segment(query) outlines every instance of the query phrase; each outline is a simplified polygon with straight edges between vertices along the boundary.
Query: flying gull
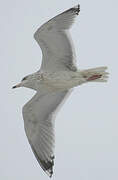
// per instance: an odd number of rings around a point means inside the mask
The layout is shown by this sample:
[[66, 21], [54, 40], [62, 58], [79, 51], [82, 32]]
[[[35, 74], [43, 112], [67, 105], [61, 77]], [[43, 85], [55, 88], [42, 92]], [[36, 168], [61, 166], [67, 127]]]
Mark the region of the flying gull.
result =
[[56, 114], [59, 108], [70, 93], [73, 87], [89, 82], [106, 82], [108, 73], [106, 71], [107, 67], [99, 67], [91, 69], [83, 70], [78, 70], [76, 64], [76, 58], [72, 40], [69, 33], [69, 30], [74, 22], [75, 18], [79, 15], [80, 9], [80, 5], [71, 8], [53, 18], [43, 25], [35, 32], [34, 37], [37, 42], [42, 50], [42, 64], [40, 70], [23, 78], [21, 82], [12, 88], [23, 87], [30, 88], [36, 90], [36, 93], [32, 99], [28, 103], [24, 105], [23, 110], [24, 125], [26, 134], [29, 142], [36, 158], [43, 170], [51, 177], [53, 173], [54, 159], [54, 140], [55, 142], [54, 133], [54, 127]]

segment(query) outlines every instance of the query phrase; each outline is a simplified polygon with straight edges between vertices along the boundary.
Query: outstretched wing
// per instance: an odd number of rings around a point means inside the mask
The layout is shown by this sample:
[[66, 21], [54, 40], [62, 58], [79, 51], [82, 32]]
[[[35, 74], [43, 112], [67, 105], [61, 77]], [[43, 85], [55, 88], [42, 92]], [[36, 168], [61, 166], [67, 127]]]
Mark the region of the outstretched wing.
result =
[[37, 42], [40, 46], [41, 47], [43, 56], [41, 70], [50, 72], [49, 71], [53, 72], [57, 71], [68, 70], [76, 71], [77, 70], [75, 60], [75, 52], [74, 50], [72, 41], [68, 30], [69, 30], [75, 19], [78, 14], [79, 14], [80, 10], [80, 5], [76, 5], [78, 6], [73, 7], [57, 16], [53, 18], [43, 25], [35, 32], [34, 37]]
[[69, 91], [62, 91], [64, 92], [49, 93], [51, 94], [41, 95], [38, 91], [36, 94], [23, 108], [23, 113], [24, 123], [26, 134], [28, 138], [29, 142], [36, 157], [43, 170], [51, 177], [53, 173], [54, 157], [54, 121], [57, 110], [64, 100], [67, 95], [68, 93], [69, 95]]

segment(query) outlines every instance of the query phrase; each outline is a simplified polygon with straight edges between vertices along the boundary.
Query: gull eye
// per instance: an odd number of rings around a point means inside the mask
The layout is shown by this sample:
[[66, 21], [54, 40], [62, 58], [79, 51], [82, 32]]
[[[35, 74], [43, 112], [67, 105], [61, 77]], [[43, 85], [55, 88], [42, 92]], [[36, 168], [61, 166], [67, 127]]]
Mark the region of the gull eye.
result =
[[27, 78], [27, 76], [23, 78], [22, 81], [26, 80]]

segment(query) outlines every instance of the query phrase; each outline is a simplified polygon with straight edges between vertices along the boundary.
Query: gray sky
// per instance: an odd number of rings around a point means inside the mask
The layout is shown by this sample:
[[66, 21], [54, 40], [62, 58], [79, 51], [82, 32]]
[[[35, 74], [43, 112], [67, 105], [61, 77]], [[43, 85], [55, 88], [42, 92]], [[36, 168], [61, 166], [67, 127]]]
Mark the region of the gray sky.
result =
[[[53, 179], [59, 180], [61, 179], [100, 180], [118, 180], [118, 92], [118, 84], [117, 86], [118, 69], [118, 0], [80, 0], [79, 2], [81, 6], [81, 13], [71, 31], [77, 53], [78, 67], [83, 68], [89, 68], [99, 66], [108, 66], [110, 74], [110, 77], [108, 83], [89, 83], [75, 89], [59, 113], [56, 120], [56, 144], [55, 155], [56, 155]], [[11, 87], [21, 80], [26, 75], [34, 72], [39, 69], [41, 61], [41, 51], [37, 44], [33, 38], [34, 33], [40, 25], [59, 13], [73, 6], [78, 4], [78, 0], [53, 0], [49, 1], [45, 0], [36, 0], [32, 1], [26, 0], [9, 0], [1, 0], [0, 7], [0, 59], [1, 97], [0, 105], [1, 107], [1, 116], [0, 135], [1, 139], [0, 144], [0, 179], [5, 180], [13, 179], [14, 180], [33, 180], [31, 179], [40, 180], [38, 179], [45, 180], [49, 178], [47, 176], [42, 170], [38, 164], [31, 150], [24, 132], [22, 116], [22, 107], [32, 96], [35, 92], [29, 89], [21, 88], [16, 90], [12, 90]]]

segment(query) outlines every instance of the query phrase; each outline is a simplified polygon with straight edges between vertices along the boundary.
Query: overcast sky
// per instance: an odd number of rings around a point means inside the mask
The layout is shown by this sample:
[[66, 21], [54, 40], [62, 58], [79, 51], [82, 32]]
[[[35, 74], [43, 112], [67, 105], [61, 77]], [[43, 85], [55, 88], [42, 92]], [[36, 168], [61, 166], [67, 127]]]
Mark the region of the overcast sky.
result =
[[41, 50], [33, 38], [34, 33], [40, 25], [54, 16], [75, 5], [79, 2], [81, 6], [81, 11], [71, 31], [76, 51], [78, 64], [78, 68], [84, 69], [99, 66], [108, 66], [110, 74], [109, 83], [89, 83], [76, 88], [68, 99], [56, 118], [56, 141], [54, 174], [52, 178], [57, 180], [64, 179], [73, 180], [71, 179], [86, 180], [118, 180], [118, 78], [118, 1], [116, 0], [68, 0], [31, 0], [33, 1], [25, 0], [4, 0], [0, 0], [0, 7], [0, 81], [1, 85], [0, 96], [1, 117], [0, 123], [0, 179], [3, 180], [33, 180], [45, 180], [49, 179], [40, 167], [33, 154], [24, 132], [22, 113], [22, 106], [36, 93], [29, 89], [23, 88], [12, 90], [11, 87], [20, 81], [26, 75], [34, 72], [39, 69], [41, 62]]

